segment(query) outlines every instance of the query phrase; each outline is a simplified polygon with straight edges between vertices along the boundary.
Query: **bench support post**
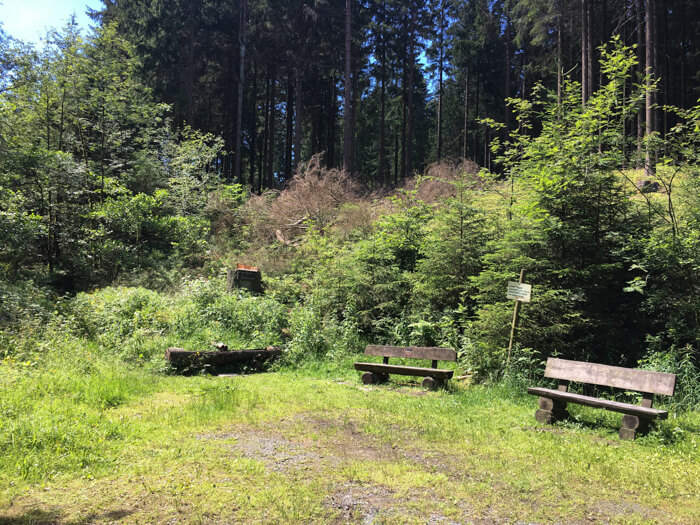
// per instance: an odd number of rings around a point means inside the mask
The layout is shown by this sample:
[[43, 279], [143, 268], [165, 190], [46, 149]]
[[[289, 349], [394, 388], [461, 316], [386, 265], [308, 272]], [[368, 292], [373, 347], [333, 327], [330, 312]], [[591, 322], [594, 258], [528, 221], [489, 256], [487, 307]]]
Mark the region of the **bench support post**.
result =
[[422, 387], [428, 390], [435, 390], [437, 382], [434, 378], [427, 376], [422, 380]]
[[642, 433], [647, 432], [649, 425], [649, 420], [636, 416], [625, 414], [622, 418], [622, 426], [619, 431], [619, 436], [621, 440], [634, 440], [638, 431]]
[[540, 422], [549, 424], [559, 420], [566, 419], [568, 416], [568, 412], [566, 409], [566, 402], [564, 402], [544, 397], [538, 397], [538, 404], [539, 408], [535, 414], [535, 419]]

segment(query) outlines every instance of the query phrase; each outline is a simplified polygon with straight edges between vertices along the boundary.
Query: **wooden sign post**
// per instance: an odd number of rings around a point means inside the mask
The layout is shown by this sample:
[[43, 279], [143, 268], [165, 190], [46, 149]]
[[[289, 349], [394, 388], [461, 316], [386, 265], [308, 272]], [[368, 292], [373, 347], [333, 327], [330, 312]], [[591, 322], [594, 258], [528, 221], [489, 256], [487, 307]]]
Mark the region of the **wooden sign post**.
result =
[[509, 365], [511, 356], [512, 348], [516, 331], [519, 315], [520, 306], [521, 302], [529, 302], [531, 298], [531, 285], [523, 283], [525, 277], [526, 271], [525, 269], [521, 269], [519, 280], [519, 282], [508, 281], [507, 299], [515, 299], [514, 311], [507, 353], [507, 366]]

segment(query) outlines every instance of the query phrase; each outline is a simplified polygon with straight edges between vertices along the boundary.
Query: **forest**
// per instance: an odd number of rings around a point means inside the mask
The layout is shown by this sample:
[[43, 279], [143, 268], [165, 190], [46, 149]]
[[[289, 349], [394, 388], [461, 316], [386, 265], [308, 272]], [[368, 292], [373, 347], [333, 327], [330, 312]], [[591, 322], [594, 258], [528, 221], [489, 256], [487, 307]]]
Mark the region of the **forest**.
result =
[[[103, 0], [86, 31], [73, 19], [34, 46], [0, 30], [0, 452], [0, 523], [222, 522], [295, 523], [558, 522], [691, 523], [699, 513], [700, 380], [700, 4], [693, 0], [125, 0]], [[552, 428], [535, 424], [525, 387], [540, 384], [549, 356], [676, 374], [675, 393], [658, 404], [672, 414], [635, 442], [619, 444], [615, 414], [582, 407]], [[419, 392], [411, 380], [364, 387], [352, 366], [367, 344], [454, 348], [454, 382], [437, 392]], [[163, 360], [166, 347], [210, 351], [215, 343], [233, 349], [280, 347], [282, 355], [266, 373], [218, 377], [200, 369], [182, 377]], [[261, 268], [263, 293], [228, 289], [226, 273], [240, 263]], [[505, 291], [523, 272], [533, 298], [521, 306], [513, 344], [509, 344], [514, 304]], [[639, 401], [640, 393], [597, 391], [616, 400]]]
[[74, 23], [48, 32], [41, 46], [30, 46], [3, 33], [0, 138], [0, 219], [4, 337], [11, 343], [24, 322], [42, 322], [56, 300], [110, 285], [143, 286], [163, 293], [190, 279], [215, 278], [238, 261], [258, 265], [266, 275], [270, 298], [292, 312], [301, 307], [320, 326], [351, 323], [359, 339], [401, 342], [416, 338], [461, 349], [466, 367], [483, 376], [500, 377], [510, 308], [501, 291], [524, 268], [537, 290], [533, 304], [524, 313], [518, 344], [529, 367], [553, 353], [620, 364], [695, 368], [699, 347], [698, 147], [697, 4], [688, 1], [522, 2], [246, 2], [104, 2], [104, 8], [90, 13], [96, 26], [86, 35]]

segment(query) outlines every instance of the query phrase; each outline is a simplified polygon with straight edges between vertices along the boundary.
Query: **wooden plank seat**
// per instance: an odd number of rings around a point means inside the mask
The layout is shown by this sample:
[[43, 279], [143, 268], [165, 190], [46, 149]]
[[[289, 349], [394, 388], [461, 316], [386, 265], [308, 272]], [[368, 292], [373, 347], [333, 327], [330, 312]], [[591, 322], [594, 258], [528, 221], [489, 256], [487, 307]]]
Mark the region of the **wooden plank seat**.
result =
[[[362, 379], [364, 384], [370, 384], [386, 380], [389, 374], [423, 377], [422, 386], [431, 390], [450, 379], [453, 375], [453, 370], [437, 368], [438, 361], [456, 361], [457, 356], [455, 351], [447, 348], [433, 347], [405, 347], [369, 345], [365, 348], [365, 355], [383, 357], [383, 363], [361, 362], [356, 362], [354, 366], [356, 370], [363, 371]], [[431, 367], [418, 367], [393, 364], [389, 364], [389, 358], [405, 358], [431, 360]]]
[[[645, 430], [652, 419], [667, 419], [668, 411], [652, 408], [653, 400], [655, 394], [672, 396], [674, 392], [676, 376], [672, 374], [553, 358], [548, 358], [544, 377], [559, 380], [557, 389], [534, 387], [528, 388], [528, 394], [539, 396], [538, 403], [539, 407], [534, 416], [537, 420], [544, 423], [550, 423], [568, 416], [566, 409], [567, 403], [571, 403], [623, 413], [622, 424], [619, 433], [620, 439], [634, 439], [637, 432]], [[631, 404], [568, 392], [570, 382], [589, 384], [642, 393], [642, 400], [640, 405]]]

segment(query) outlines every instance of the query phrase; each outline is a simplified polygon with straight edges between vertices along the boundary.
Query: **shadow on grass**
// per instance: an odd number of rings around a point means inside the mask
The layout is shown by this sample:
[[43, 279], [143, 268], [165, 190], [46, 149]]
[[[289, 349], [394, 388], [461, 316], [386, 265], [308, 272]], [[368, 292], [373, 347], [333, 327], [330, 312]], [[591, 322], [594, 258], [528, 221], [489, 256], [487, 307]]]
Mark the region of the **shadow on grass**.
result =
[[22, 514], [10, 517], [6, 515], [0, 515], [0, 525], [50, 525], [59, 524], [86, 525], [97, 522], [102, 522], [106, 521], [111, 522], [122, 520], [131, 515], [135, 511], [126, 509], [116, 509], [101, 513], [90, 513], [77, 519], [67, 520], [62, 517], [63, 513], [60, 509], [53, 510], [31, 509]]

